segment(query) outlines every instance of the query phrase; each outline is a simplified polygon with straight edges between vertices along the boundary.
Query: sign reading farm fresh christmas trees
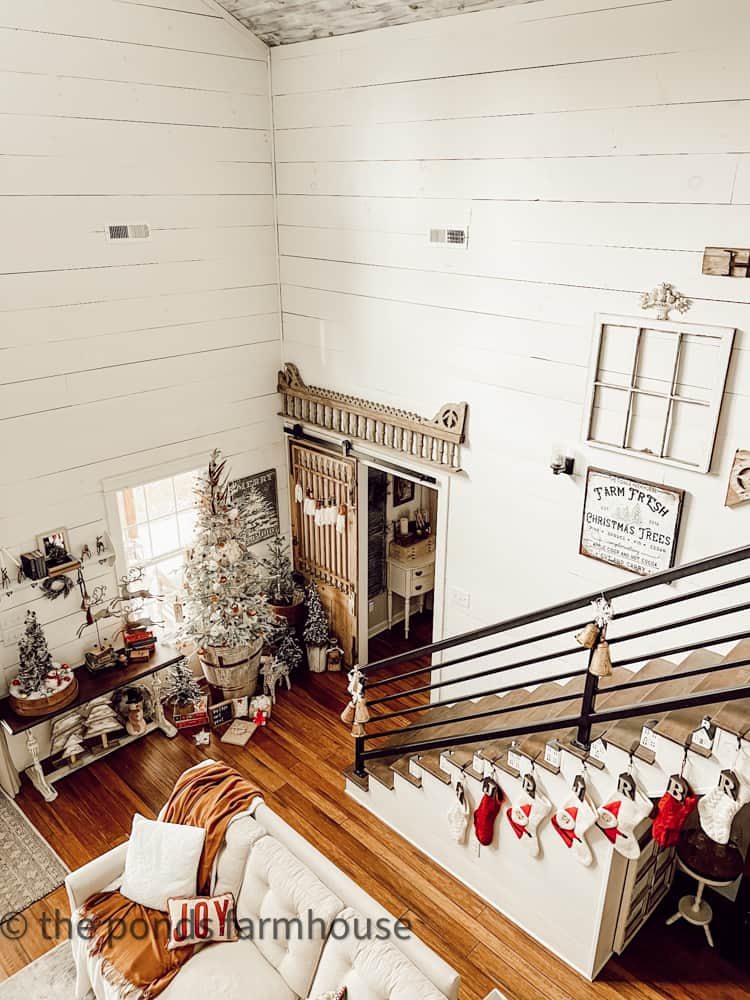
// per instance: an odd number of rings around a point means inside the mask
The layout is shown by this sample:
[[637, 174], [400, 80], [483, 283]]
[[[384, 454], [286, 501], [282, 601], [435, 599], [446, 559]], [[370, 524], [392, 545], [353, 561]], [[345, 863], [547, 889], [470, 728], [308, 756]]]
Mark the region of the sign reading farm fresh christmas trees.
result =
[[625, 569], [644, 576], [670, 568], [674, 562], [684, 497], [684, 491], [622, 476], [596, 468], [588, 469], [580, 547], [581, 554]]

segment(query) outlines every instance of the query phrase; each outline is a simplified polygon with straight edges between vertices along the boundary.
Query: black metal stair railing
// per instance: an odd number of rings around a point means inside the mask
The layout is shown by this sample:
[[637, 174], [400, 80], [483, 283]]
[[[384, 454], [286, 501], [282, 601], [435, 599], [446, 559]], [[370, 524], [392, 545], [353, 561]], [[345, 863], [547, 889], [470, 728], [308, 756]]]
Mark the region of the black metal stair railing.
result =
[[[450, 748], [541, 733], [554, 729], [575, 729], [577, 746], [589, 749], [593, 725], [676, 710], [750, 698], [750, 687], [744, 685], [674, 694], [673, 698], [642, 702], [611, 709], [596, 710], [599, 679], [590, 669], [593, 653], [578, 645], [447, 677], [446, 670], [530, 645], [570, 635], [585, 627], [588, 621], [559, 625], [538, 634], [518, 638], [475, 651], [465, 651], [471, 644], [586, 609], [601, 596], [609, 602], [681, 580], [702, 577], [750, 559], [749, 545], [526, 614], [362, 666], [363, 694], [370, 710], [415, 695], [428, 695], [439, 690], [441, 696], [429, 702], [370, 715], [372, 724], [419, 714], [417, 722], [401, 726], [395, 725], [356, 737], [354, 773], [364, 778], [367, 760]], [[523, 703], [525, 713], [579, 699], [576, 714], [532, 719], [502, 726], [502, 716], [519, 711], [517, 704], [499, 705], [487, 711], [462, 713], [461, 706], [489, 695], [501, 695], [539, 684], [569, 680], [585, 676], [584, 689], [575, 696], [561, 687], [561, 694]], [[631, 631], [607, 640], [619, 652], [625, 644], [677, 629], [711, 623], [731, 615], [750, 611], [750, 602], [744, 601]], [[617, 611], [616, 621], [664, 609], [750, 584], [750, 575], [710, 582], [700, 588]], [[750, 620], [744, 628], [635, 655], [616, 655], [616, 668], [750, 638]], [[556, 661], [589, 651], [589, 663], [548, 675], [496, 683], [509, 671]], [[750, 659], [739, 659], [663, 677], [661, 683], [669, 683], [750, 665]], [[653, 678], [607, 684], [606, 695], [654, 684]], [[432, 655], [454, 649], [459, 654], [439, 663], [440, 678], [432, 682]], [[427, 675], [427, 681], [374, 697], [369, 696], [387, 685], [400, 684]], [[485, 681], [486, 688], [474, 689], [468, 694], [442, 695], [452, 686]], [[450, 718], [429, 719], [429, 712], [446, 707], [457, 708]], [[460, 732], [430, 736], [430, 730], [460, 724], [464, 727]], [[495, 716], [500, 722], [495, 729], [478, 728]], [[394, 675], [390, 669], [407, 663], [412, 667]], [[425, 658], [427, 663], [414, 668], [413, 661]]]

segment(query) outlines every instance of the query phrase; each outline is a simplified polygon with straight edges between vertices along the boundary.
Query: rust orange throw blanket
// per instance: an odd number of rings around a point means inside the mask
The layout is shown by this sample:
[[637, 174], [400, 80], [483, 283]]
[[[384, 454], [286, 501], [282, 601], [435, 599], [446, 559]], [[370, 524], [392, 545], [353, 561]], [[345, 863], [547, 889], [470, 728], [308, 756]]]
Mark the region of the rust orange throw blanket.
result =
[[[123, 997], [129, 1000], [151, 1000], [163, 992], [195, 950], [190, 946], [168, 951], [169, 930], [167, 915], [130, 901], [117, 891], [95, 893], [82, 907], [82, 916], [91, 921], [92, 930], [88, 953], [103, 958], [102, 971], [105, 979], [119, 989]], [[208, 895], [214, 861], [223, 842], [227, 828], [233, 817], [250, 806], [252, 799], [261, 792], [231, 768], [221, 763], [211, 763], [183, 775], [176, 784], [162, 818], [165, 822], [202, 827], [207, 831], [198, 873], [197, 886], [199, 895]], [[123, 937], [118, 928], [126, 929]]]

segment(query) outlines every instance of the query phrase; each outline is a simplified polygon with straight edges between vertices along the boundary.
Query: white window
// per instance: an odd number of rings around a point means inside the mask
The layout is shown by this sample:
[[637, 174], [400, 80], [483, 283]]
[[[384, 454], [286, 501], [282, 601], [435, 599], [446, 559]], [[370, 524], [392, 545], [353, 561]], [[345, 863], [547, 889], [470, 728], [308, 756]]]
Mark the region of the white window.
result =
[[589, 375], [588, 399], [585, 414], [584, 437], [590, 445], [704, 473], [709, 472], [735, 331], [728, 328], [615, 316], [598, 316]]
[[164, 599], [148, 610], [152, 618], [174, 624], [173, 609], [175, 598], [183, 592], [183, 574], [187, 551], [192, 546], [196, 516], [194, 486], [199, 469], [117, 491], [117, 500], [127, 570], [141, 567], [144, 572], [144, 585], [154, 594], [162, 595]]

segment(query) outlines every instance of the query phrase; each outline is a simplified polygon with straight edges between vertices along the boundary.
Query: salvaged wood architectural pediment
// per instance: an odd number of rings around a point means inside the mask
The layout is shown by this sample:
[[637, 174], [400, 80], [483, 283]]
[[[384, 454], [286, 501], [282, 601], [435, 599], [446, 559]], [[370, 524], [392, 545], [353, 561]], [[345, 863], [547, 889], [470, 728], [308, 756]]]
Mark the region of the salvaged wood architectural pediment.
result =
[[306, 385], [295, 365], [288, 362], [279, 373], [277, 388], [283, 399], [283, 416], [340, 433], [350, 438], [371, 443], [440, 467], [457, 471], [460, 467], [460, 445], [464, 442], [468, 406], [466, 402], [444, 404], [432, 420], [414, 413], [323, 388]]

